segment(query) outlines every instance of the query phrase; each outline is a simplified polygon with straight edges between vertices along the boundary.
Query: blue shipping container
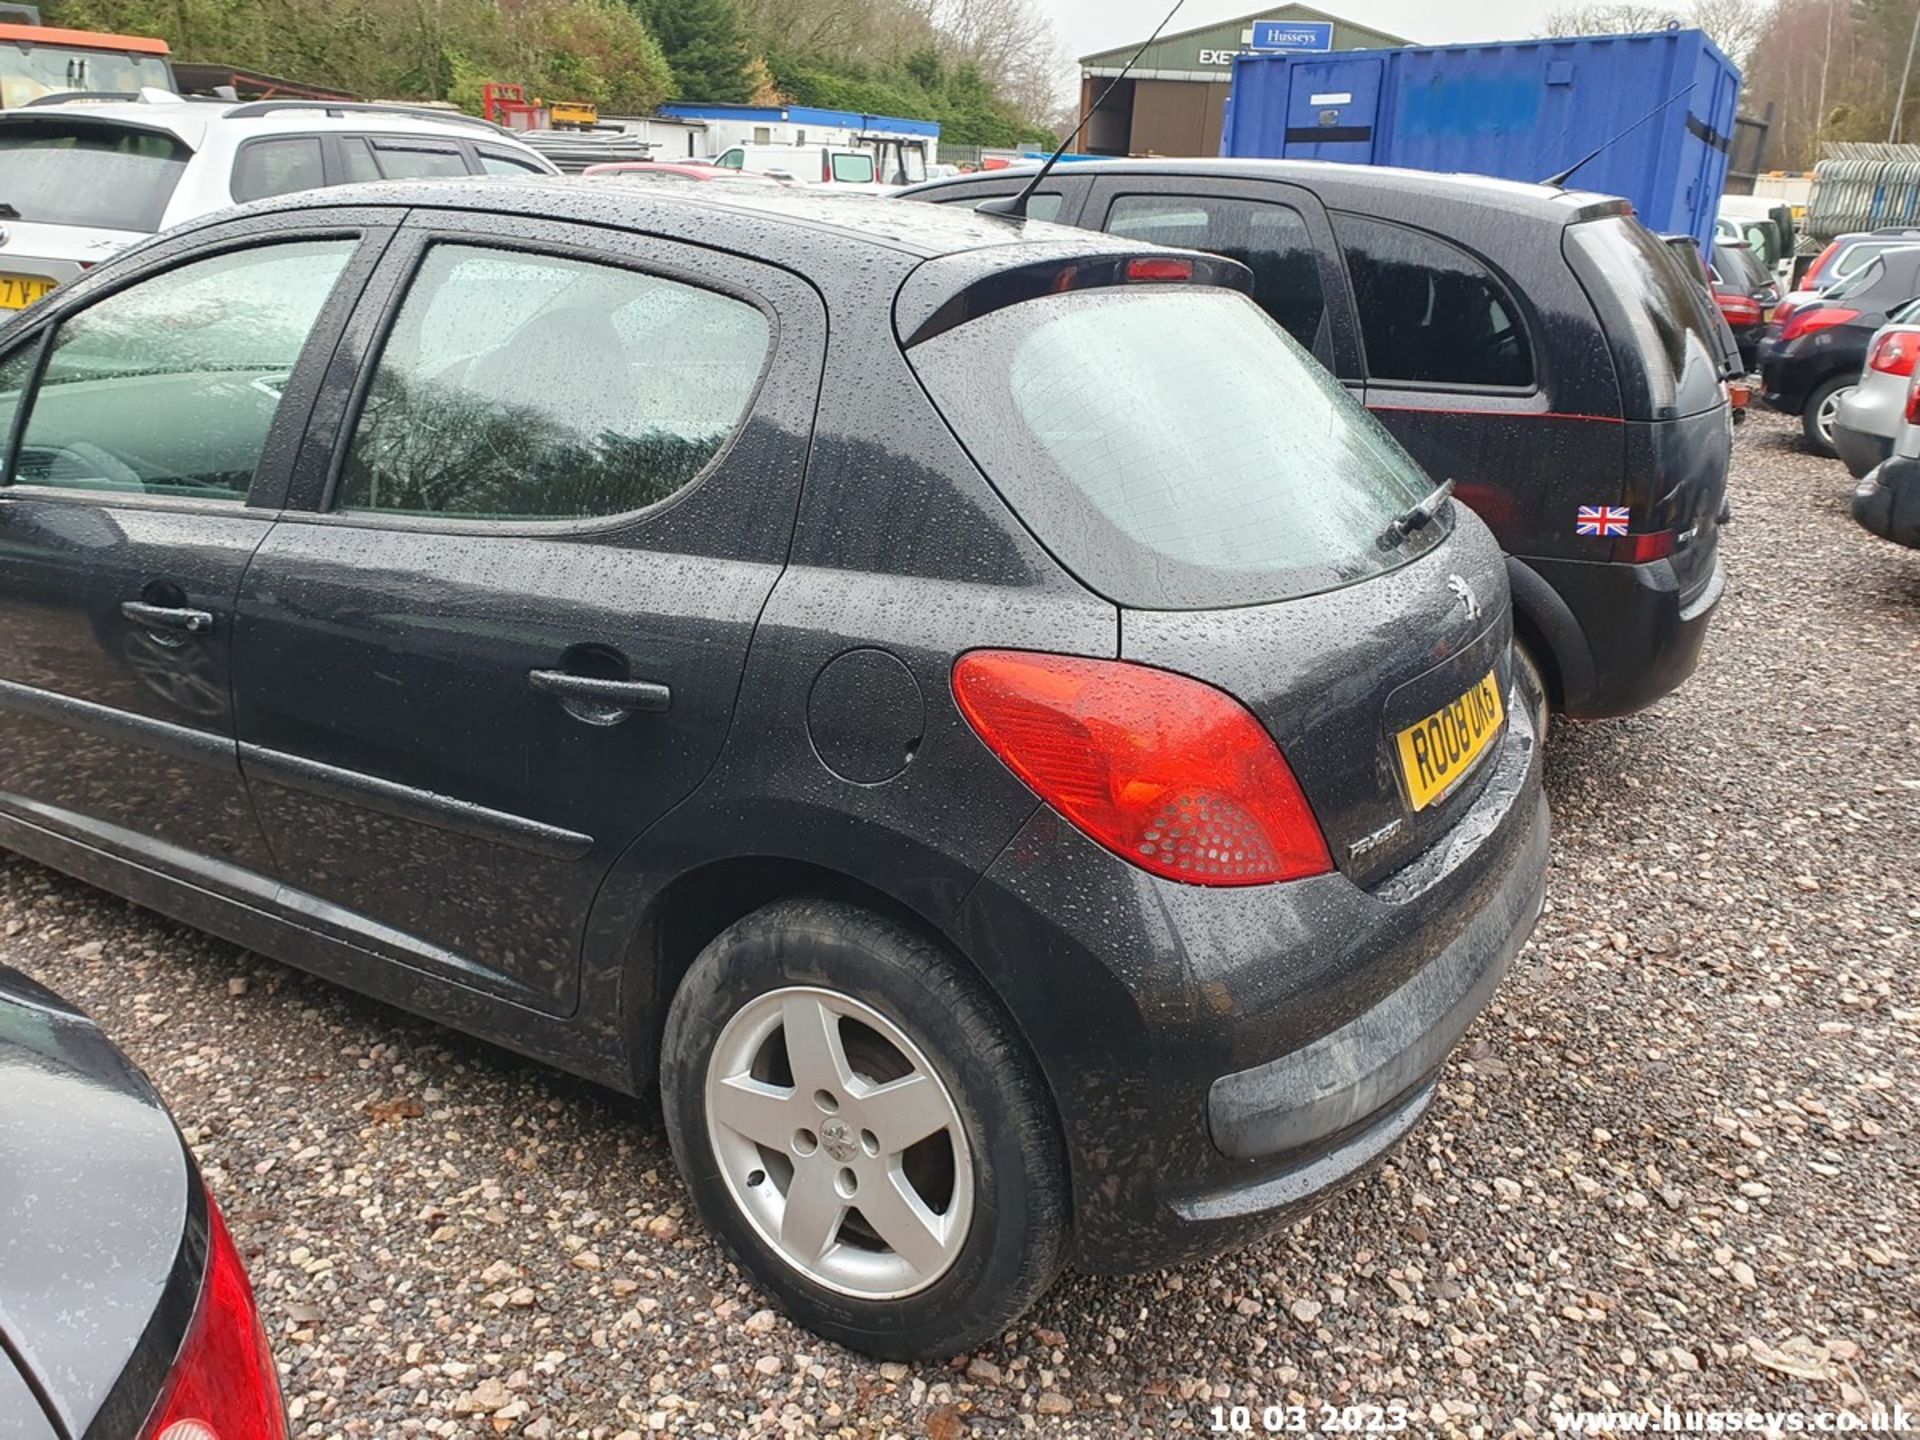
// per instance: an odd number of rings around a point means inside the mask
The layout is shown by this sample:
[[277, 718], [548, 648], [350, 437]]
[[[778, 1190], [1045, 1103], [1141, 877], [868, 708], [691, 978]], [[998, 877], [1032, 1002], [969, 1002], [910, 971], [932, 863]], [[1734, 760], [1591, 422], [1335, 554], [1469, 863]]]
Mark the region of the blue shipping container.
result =
[[1221, 150], [1224, 156], [1319, 159], [1540, 181], [1561, 173], [1603, 144], [1605, 148], [1566, 182], [1573, 188], [1625, 196], [1648, 227], [1664, 233], [1688, 233], [1710, 246], [1738, 104], [1740, 72], [1702, 31], [1676, 30], [1645, 34], [1341, 52], [1325, 56], [1242, 54], [1235, 59]]

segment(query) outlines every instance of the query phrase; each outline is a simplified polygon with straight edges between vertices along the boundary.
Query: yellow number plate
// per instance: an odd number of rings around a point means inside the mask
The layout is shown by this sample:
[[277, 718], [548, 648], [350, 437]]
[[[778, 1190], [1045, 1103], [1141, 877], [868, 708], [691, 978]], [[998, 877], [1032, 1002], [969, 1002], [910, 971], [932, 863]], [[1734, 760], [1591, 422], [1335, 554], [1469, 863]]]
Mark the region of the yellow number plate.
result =
[[0, 309], [24, 309], [41, 299], [55, 287], [55, 281], [40, 277], [11, 274], [0, 274]]
[[1431, 805], [1460, 779], [1499, 734], [1506, 717], [1495, 673], [1491, 671], [1461, 697], [1396, 736], [1398, 755], [1410, 798], [1416, 811]]

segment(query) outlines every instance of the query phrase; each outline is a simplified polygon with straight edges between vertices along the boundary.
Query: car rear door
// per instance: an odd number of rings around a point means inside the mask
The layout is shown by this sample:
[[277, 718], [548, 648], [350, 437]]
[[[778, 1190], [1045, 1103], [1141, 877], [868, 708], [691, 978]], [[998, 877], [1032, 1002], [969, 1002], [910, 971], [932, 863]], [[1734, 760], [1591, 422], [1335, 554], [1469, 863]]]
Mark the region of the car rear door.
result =
[[785, 561], [818, 394], [826, 318], [814, 290], [783, 270], [703, 248], [608, 230], [506, 217], [421, 211], [409, 222], [351, 325], [303, 448], [289, 511], [259, 551], [241, 592], [235, 656], [242, 765], [285, 880], [280, 900], [329, 937], [553, 1014], [571, 1012], [587, 920], [603, 878], [641, 832], [700, 784], [727, 735], [755, 621]]
[[1353, 319], [1331, 229], [1319, 199], [1302, 187], [1273, 181], [1143, 173], [1102, 175], [1095, 183], [1080, 224], [1121, 237], [1226, 255], [1248, 266], [1254, 277], [1253, 298], [1278, 324], [1353, 391], [1364, 385]]
[[213, 890], [251, 894], [270, 884], [271, 866], [238, 770], [229, 684], [234, 608], [244, 567], [270, 530], [286, 485], [290, 456], [344, 317], [392, 232], [392, 211], [368, 210], [267, 217], [151, 248], [144, 261], [73, 304], [49, 302], [45, 323], [0, 342], [0, 450], [14, 437], [0, 487], [0, 813], [21, 824], [119, 854]]

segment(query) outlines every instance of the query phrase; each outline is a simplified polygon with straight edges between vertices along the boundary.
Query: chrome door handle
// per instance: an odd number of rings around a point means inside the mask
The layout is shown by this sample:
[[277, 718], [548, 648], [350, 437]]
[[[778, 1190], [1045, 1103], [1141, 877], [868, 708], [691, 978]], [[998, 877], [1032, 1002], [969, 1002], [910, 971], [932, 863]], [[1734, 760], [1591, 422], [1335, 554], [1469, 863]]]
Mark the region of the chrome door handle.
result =
[[671, 705], [671, 689], [667, 685], [645, 681], [625, 681], [583, 676], [560, 670], [532, 670], [528, 674], [529, 687], [537, 693], [552, 695], [564, 701], [575, 701], [597, 709], [645, 713], [666, 713]]
[[192, 634], [205, 634], [213, 628], [215, 618], [211, 612], [196, 609], [161, 606], [138, 601], [126, 601], [121, 604], [120, 610], [124, 618], [146, 629], [177, 631]]

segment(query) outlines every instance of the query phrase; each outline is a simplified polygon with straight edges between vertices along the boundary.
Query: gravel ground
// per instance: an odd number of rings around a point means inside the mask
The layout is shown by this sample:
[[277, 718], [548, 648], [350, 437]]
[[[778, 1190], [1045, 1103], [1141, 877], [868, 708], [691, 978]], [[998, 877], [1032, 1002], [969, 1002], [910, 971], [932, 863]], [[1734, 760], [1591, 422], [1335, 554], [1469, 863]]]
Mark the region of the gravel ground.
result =
[[1548, 754], [1557, 835], [1549, 911], [1513, 977], [1452, 1062], [1431, 1115], [1392, 1164], [1295, 1231], [1216, 1263], [1119, 1282], [1069, 1276], [1001, 1345], [949, 1365], [881, 1365], [820, 1342], [769, 1311], [688, 1212], [656, 1113], [162, 920], [28, 863], [0, 855], [0, 955], [85, 1005], [167, 1094], [245, 1250], [281, 1364], [294, 1433], [308, 1436], [758, 1434], [1205, 1433], [1219, 1405], [1405, 1404], [1416, 1429], [1478, 1435], [1552, 1433], [1551, 1408], [1743, 1407], [1809, 1412], [1900, 1401], [1920, 1411], [1920, 1233], [1911, 1203], [1920, 1174], [1920, 996], [1920, 556], [1870, 538], [1846, 517], [1844, 471], [1804, 453], [1791, 426], [1761, 415], [1741, 432], [1726, 553], [1733, 577], [1700, 673], [1677, 697], [1630, 721], [1558, 728]]

